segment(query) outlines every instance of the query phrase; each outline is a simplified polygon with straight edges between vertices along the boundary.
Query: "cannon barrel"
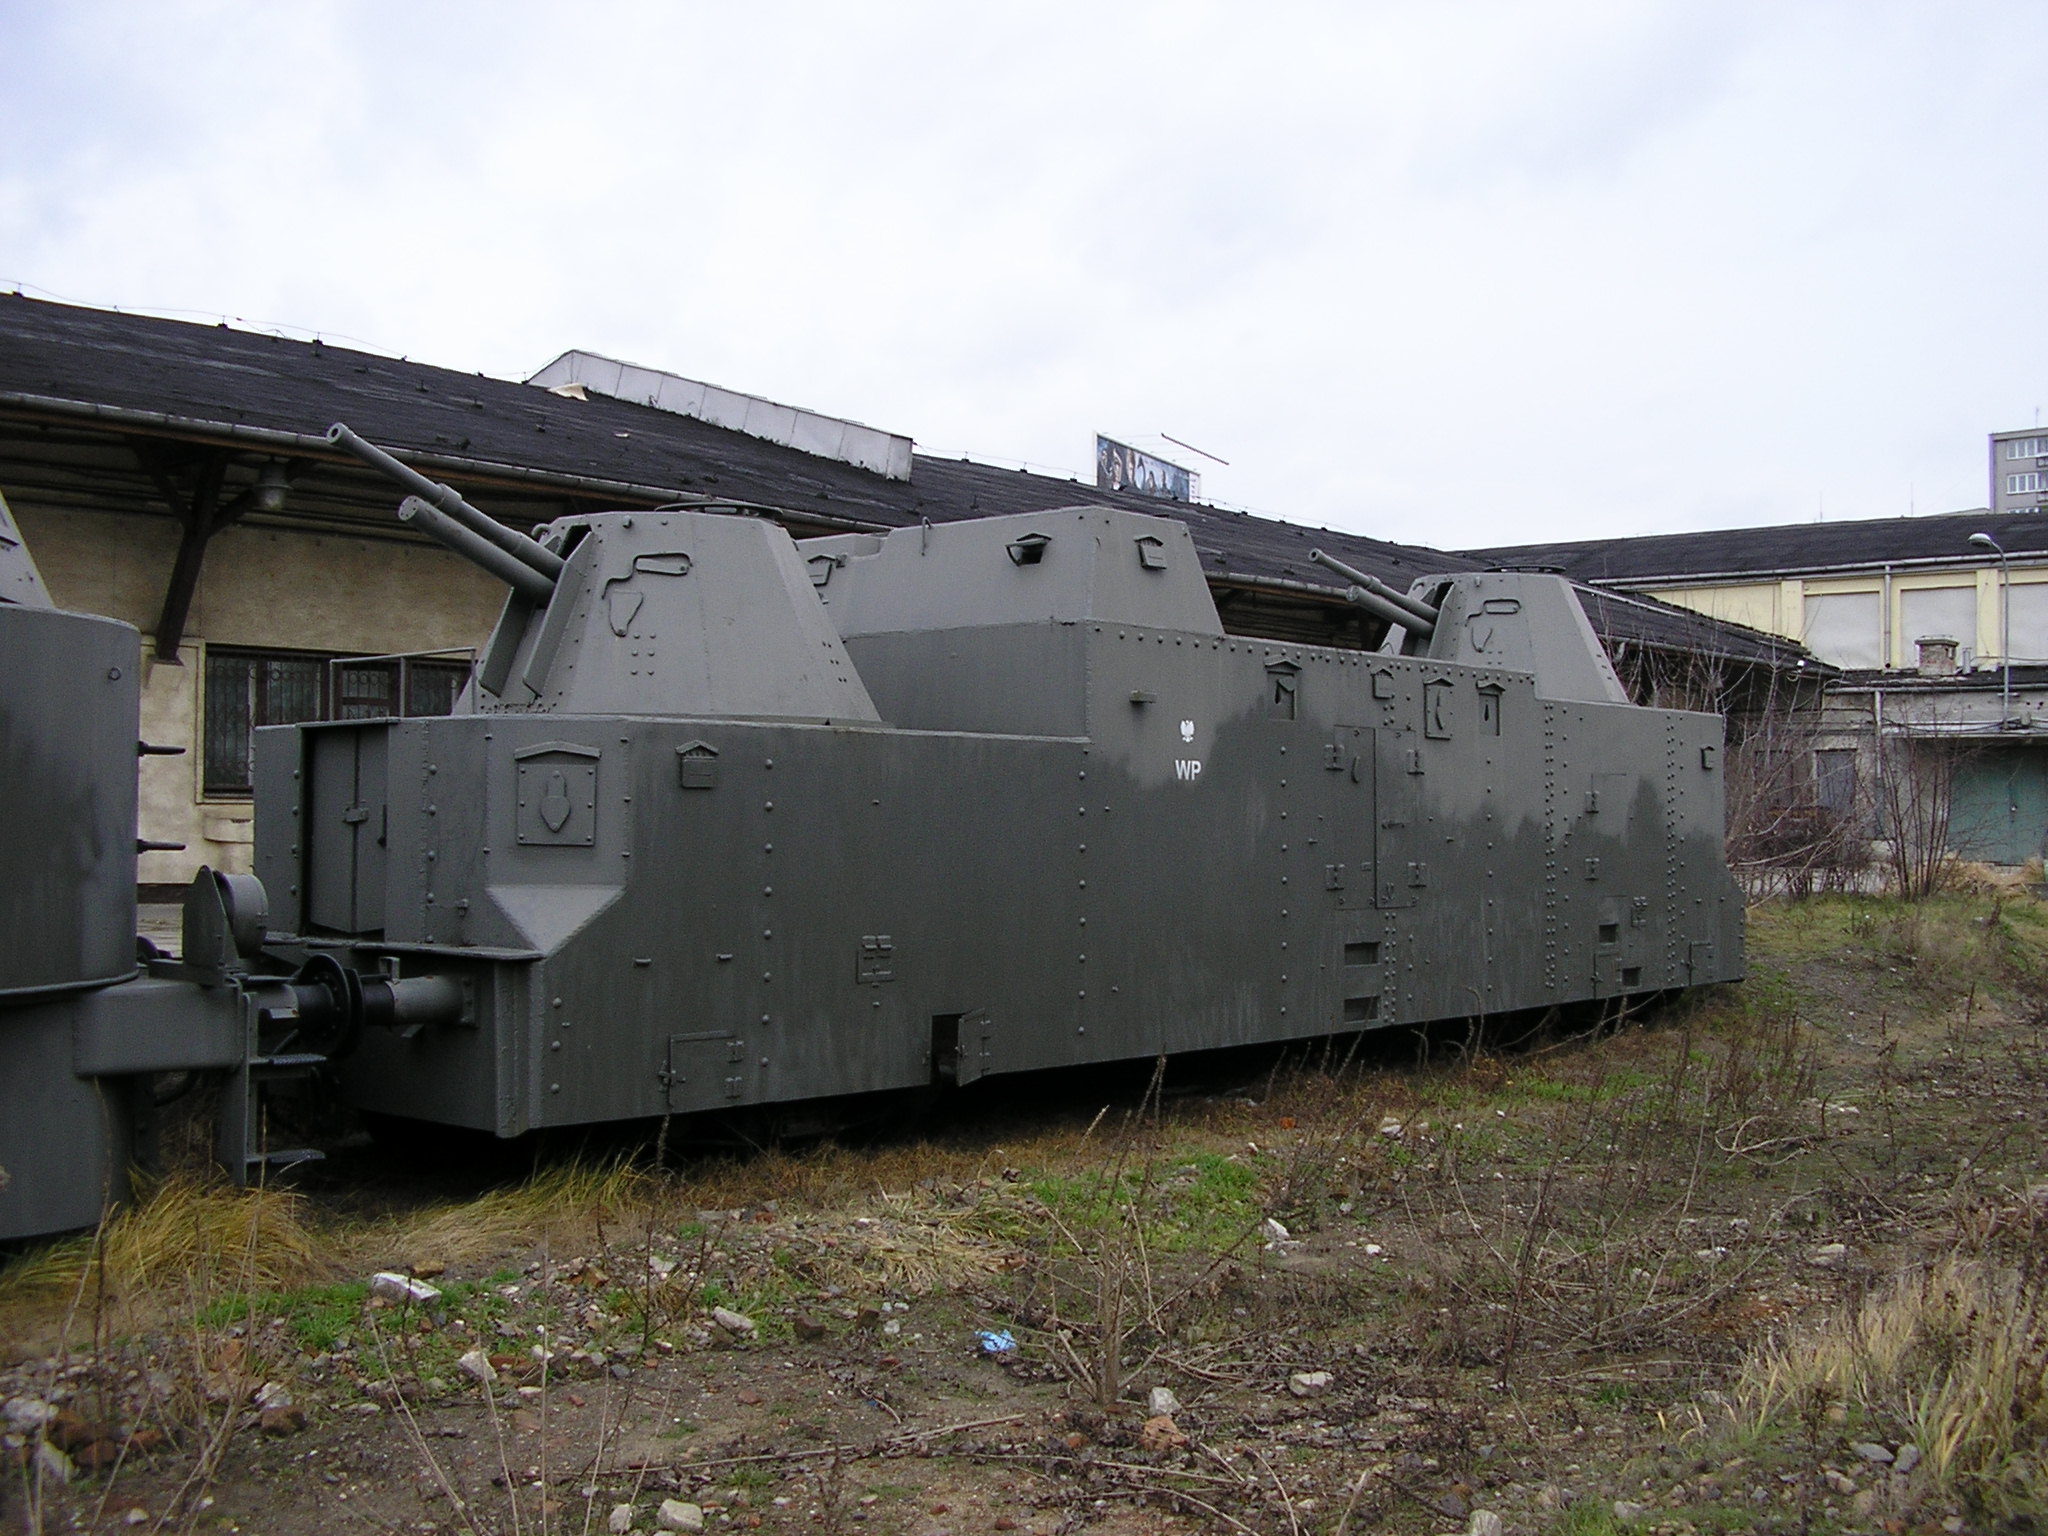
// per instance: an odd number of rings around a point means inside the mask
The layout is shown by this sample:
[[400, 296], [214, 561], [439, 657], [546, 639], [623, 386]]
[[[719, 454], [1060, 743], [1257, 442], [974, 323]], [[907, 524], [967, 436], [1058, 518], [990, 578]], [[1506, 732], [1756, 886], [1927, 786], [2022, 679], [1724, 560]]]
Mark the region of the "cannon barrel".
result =
[[1427, 636], [1433, 632], [1438, 615], [1438, 610], [1393, 588], [1372, 575], [1358, 570], [1318, 549], [1311, 552], [1311, 560], [1327, 567], [1352, 581], [1354, 585], [1347, 593], [1347, 599], [1393, 624], [1402, 626], [1419, 635]]
[[399, 519], [425, 533], [510, 586], [537, 606], [544, 606], [553, 595], [555, 580], [483, 537], [441, 509], [414, 495], [403, 500], [398, 512]]
[[[413, 492], [415, 496], [466, 531], [547, 578], [550, 587], [563, 568], [562, 558], [533, 540], [500, 523], [472, 505], [446, 484], [434, 482], [338, 422], [327, 433], [328, 442], [341, 446]], [[523, 591], [529, 589], [503, 573], [498, 564], [478, 559], [471, 546], [440, 539]], [[424, 531], [435, 532], [434, 527], [422, 522]]]

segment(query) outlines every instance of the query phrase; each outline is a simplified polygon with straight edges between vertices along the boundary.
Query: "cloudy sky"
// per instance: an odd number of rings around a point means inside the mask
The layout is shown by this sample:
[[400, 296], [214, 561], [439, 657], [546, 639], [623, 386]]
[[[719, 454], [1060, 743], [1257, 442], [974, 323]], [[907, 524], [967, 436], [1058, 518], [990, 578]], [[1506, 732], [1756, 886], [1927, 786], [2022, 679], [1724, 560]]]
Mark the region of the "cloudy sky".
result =
[[1309, 522], [1446, 546], [1949, 510], [1984, 504], [1986, 432], [2034, 423], [2048, 399], [2047, 7], [2031, 1], [1743, 0], [1200, 4], [720, 3], [265, 4], [0, 0], [0, 287], [308, 334], [514, 378], [578, 346], [913, 434], [923, 449], [1088, 474], [1096, 430], [1154, 446], [1166, 432], [1230, 461], [1197, 464], [1214, 499]]

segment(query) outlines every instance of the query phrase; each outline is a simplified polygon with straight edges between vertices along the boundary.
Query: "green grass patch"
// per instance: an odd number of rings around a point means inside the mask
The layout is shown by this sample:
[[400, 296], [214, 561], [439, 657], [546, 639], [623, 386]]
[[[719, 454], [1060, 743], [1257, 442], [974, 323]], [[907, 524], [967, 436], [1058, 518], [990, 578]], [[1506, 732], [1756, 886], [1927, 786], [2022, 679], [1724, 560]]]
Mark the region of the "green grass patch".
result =
[[224, 1328], [240, 1322], [253, 1326], [277, 1317], [285, 1319], [296, 1343], [307, 1354], [329, 1353], [343, 1335], [355, 1332], [369, 1291], [366, 1282], [349, 1282], [219, 1298], [200, 1310], [199, 1321], [206, 1328]]
[[1224, 1248], [1239, 1241], [1261, 1218], [1260, 1188], [1267, 1170], [1261, 1163], [1207, 1151], [1157, 1163], [1150, 1170], [1128, 1169], [1115, 1176], [1106, 1170], [1078, 1176], [1043, 1174], [1027, 1179], [1027, 1187], [1071, 1230], [1101, 1230], [1124, 1220], [1128, 1209], [1140, 1210], [1147, 1243], [1163, 1251]]

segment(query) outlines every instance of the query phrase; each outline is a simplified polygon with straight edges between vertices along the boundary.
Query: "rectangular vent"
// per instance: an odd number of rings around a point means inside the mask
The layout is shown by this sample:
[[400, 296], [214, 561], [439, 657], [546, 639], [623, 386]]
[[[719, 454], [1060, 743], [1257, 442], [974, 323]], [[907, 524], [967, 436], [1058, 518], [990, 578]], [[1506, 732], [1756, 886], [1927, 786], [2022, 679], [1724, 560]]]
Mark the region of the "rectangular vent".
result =
[[1375, 941], [1347, 942], [1344, 946], [1344, 962], [1347, 966], [1370, 965], [1379, 963], [1379, 943]]
[[1624, 967], [1621, 972], [1621, 985], [1625, 988], [1635, 988], [1641, 985], [1642, 972], [1640, 967]]
[[1619, 922], [1604, 922], [1598, 925], [1598, 942], [1603, 945], [1617, 943], [1619, 936]]
[[1374, 1021], [1379, 1017], [1379, 996], [1349, 998], [1345, 1000], [1343, 1017], [1345, 1024], [1356, 1024]]

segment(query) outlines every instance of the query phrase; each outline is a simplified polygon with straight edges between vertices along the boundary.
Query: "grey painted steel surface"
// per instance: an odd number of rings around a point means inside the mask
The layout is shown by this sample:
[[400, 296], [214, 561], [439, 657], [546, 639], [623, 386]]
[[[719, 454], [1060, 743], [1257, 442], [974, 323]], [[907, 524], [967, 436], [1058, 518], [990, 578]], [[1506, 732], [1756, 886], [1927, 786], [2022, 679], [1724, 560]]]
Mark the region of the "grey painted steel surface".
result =
[[[0, 503], [0, 792], [15, 821], [0, 845], [0, 1240], [91, 1225], [126, 1195], [137, 1105], [153, 1073], [221, 1069], [242, 1089], [227, 1160], [238, 1175], [247, 1169], [252, 1075], [278, 1069], [262, 1052], [260, 1014], [266, 1007], [281, 1020], [299, 1001], [280, 982], [258, 982], [245, 963], [262, 939], [260, 886], [202, 872], [203, 887], [188, 902], [186, 956], [181, 964], [152, 963], [145, 975], [136, 937], [136, 825], [140, 636], [129, 624], [53, 609], [26, 548]], [[221, 890], [216, 954], [203, 956], [207, 902]], [[245, 920], [235, 929], [228, 896]]]
[[948, 1084], [1038, 1068], [1272, 1041], [1665, 990], [1742, 974], [1742, 906], [1723, 863], [1719, 719], [1628, 705], [1569, 585], [1554, 576], [1473, 573], [1419, 581], [1393, 608], [1431, 616], [1369, 654], [1227, 636], [1182, 523], [1084, 507], [801, 543], [761, 518], [664, 511], [564, 519], [509, 550], [520, 580], [457, 716], [266, 728], [257, 737], [257, 881], [203, 873], [188, 893], [181, 957], [137, 963], [132, 945], [137, 634], [126, 626], [50, 610], [4, 540], [0, 761], [39, 834], [4, 844], [6, 941], [0, 950], [0, 1238], [87, 1224], [122, 1193], [138, 1092], [161, 1071], [223, 1074], [221, 1157], [236, 1174], [305, 1155], [259, 1145], [263, 1085], [329, 1067], [358, 1107], [497, 1133]]
[[135, 856], [140, 647], [138, 631], [120, 622], [56, 610], [4, 503], [0, 501], [0, 784], [13, 826], [0, 841], [0, 1007], [119, 980], [135, 972]]
[[541, 535], [567, 562], [545, 607], [512, 599], [465, 713], [450, 718], [282, 727], [257, 733], [257, 859], [288, 948], [400, 977], [444, 975], [463, 986], [464, 1019], [403, 1034], [372, 1030], [338, 1071], [361, 1108], [514, 1135], [537, 1127], [774, 1103], [1667, 990], [1742, 975], [1742, 905], [1722, 859], [1721, 721], [1627, 704], [1568, 584], [1546, 575], [1467, 575], [1420, 583], [1407, 597], [1440, 612], [1433, 631], [1370, 654], [1234, 638], [1223, 633], [1184, 527], [1131, 512], [1078, 509], [793, 543], [770, 523], [689, 511], [564, 519]]

